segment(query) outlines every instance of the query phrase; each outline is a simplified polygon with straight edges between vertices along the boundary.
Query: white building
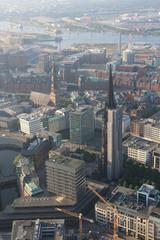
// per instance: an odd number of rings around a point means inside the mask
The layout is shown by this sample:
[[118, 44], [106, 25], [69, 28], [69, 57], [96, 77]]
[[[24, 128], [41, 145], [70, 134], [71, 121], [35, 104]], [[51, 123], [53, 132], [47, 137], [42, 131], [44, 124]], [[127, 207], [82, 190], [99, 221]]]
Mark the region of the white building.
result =
[[43, 123], [41, 121], [40, 117], [35, 114], [29, 114], [23, 113], [25, 114], [22, 114], [18, 116], [20, 124], [20, 131], [26, 134], [31, 135], [35, 135], [40, 133], [43, 129]]
[[133, 159], [136, 160], [136, 161], [146, 165], [147, 164], [151, 165], [152, 161], [152, 151], [157, 148], [158, 145], [154, 143], [147, 141], [141, 138], [135, 137], [130, 137], [123, 143], [123, 147], [126, 148], [126, 151], [128, 155], [128, 157]]
[[148, 123], [144, 125], [144, 138], [145, 138], [152, 141], [159, 143], [160, 143], [160, 123], [154, 123], [156, 124]]
[[[119, 232], [125, 233], [126, 236], [132, 236], [132, 239], [160, 240], [160, 208], [158, 208], [159, 197], [159, 192], [152, 187], [147, 185], [147, 189], [149, 189], [149, 191], [145, 189], [141, 189], [145, 187], [143, 186], [140, 188], [140, 194], [146, 190], [150, 197], [149, 205], [147, 207], [145, 203], [146, 198], [144, 198], [144, 202], [142, 201], [139, 202], [140, 197], [139, 195], [137, 200], [137, 194], [134, 190], [122, 187], [118, 187], [115, 194], [112, 197], [110, 201], [110, 206], [103, 203], [99, 201], [95, 204], [95, 217], [97, 222], [103, 225], [106, 225], [106, 228], [113, 228], [114, 218], [114, 208], [118, 209], [116, 212], [118, 216], [117, 219], [117, 227]], [[152, 195], [153, 192], [154, 198]], [[143, 198], [144, 194], [142, 197]]]
[[129, 49], [128, 49], [124, 51], [123, 52], [122, 57], [123, 63], [128, 64], [134, 64], [134, 61], [135, 55], [133, 51]]

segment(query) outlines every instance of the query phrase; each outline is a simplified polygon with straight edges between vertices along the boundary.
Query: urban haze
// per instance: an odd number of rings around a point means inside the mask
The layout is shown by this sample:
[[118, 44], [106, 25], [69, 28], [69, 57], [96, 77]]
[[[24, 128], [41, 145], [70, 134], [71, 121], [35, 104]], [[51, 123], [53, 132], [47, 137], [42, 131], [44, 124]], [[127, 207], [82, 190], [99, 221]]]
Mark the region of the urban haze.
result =
[[0, 0], [0, 240], [156, 240], [160, 240], [160, 0], [85, 0]]

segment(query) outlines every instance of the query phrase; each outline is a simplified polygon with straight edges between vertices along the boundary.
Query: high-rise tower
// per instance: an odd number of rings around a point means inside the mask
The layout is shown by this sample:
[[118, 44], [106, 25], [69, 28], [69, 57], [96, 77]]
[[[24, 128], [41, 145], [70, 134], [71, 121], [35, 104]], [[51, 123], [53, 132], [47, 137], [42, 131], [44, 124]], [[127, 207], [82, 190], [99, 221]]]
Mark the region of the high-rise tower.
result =
[[120, 177], [122, 170], [122, 117], [121, 112], [116, 106], [114, 95], [113, 86], [112, 69], [110, 65], [109, 82], [109, 98], [108, 105], [106, 102], [105, 106], [104, 123], [103, 135], [104, 133], [103, 140], [103, 163], [102, 168], [103, 166], [104, 175], [107, 176], [108, 180], [112, 180], [117, 179]]
[[51, 85], [50, 100], [55, 106], [57, 106], [59, 102], [59, 88], [58, 85], [59, 87], [58, 79], [59, 81], [58, 77], [58, 73], [56, 64], [53, 64], [52, 71]]

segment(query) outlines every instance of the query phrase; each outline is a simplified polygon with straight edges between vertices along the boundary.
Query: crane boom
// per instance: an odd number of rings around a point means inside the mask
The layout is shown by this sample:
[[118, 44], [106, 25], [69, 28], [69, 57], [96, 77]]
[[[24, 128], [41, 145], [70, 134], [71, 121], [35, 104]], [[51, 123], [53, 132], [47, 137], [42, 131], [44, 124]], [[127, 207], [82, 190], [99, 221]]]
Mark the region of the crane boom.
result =
[[118, 223], [117, 225], [118, 219], [118, 212], [116, 208], [116, 207], [113, 206], [100, 195], [94, 188], [88, 185], [88, 189], [89, 189], [103, 202], [106, 206], [111, 208], [113, 211], [113, 218], [114, 216], [113, 224], [114, 222], [113, 227], [113, 239], [116, 240], [117, 240], [117, 227]]
[[101, 201], [109, 207], [113, 209], [114, 211], [114, 207], [100, 195], [94, 188], [88, 185], [88, 189], [90, 189]]
[[82, 222], [83, 220], [91, 223], [93, 223], [95, 222], [91, 219], [87, 218], [82, 215], [82, 213], [78, 213], [69, 211], [70, 210], [62, 209], [57, 207], [57, 208], [54, 209], [56, 210], [63, 213], [67, 215], [70, 215], [71, 216], [79, 219], [79, 225], [80, 239], [81, 240], [83, 239], [83, 227]]

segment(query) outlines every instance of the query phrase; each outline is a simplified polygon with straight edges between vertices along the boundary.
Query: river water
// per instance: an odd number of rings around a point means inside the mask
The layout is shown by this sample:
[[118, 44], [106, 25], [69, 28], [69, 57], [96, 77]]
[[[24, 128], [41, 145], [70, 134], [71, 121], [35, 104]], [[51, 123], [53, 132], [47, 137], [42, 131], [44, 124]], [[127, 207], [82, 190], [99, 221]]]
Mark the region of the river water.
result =
[[[101, 44], [106, 43], [118, 43], [119, 41], [119, 33], [115, 31], [99, 32], [79, 31], [69, 31], [66, 29], [62, 28], [62, 36], [63, 40], [61, 45], [62, 48], [66, 48], [70, 47], [74, 44], [86, 43], [90, 43], [92, 44], [97, 43]], [[23, 25], [23, 29], [21, 30], [18, 26], [18, 24], [15, 24], [8, 21], [0, 21], [0, 32], [9, 32], [30, 33], [41, 33], [46, 34], [48, 33], [44, 27], [42, 26], [38, 26], [25, 23]], [[160, 36], [148, 35], [134, 35], [133, 33], [132, 37], [132, 41], [135, 42], [144, 42], [151, 43], [154, 45], [160, 44]], [[129, 34], [122, 34], [122, 43], [127, 43], [129, 40]], [[50, 42], [49, 44], [55, 44]]]
[[[119, 43], [119, 33], [113, 31], [103, 32], [97, 33], [99, 32], [76, 32], [64, 31], [62, 35], [63, 40], [62, 44], [62, 48], [65, 47], [69, 47], [73, 44], [85, 43], [89, 43], [93, 44], [97, 43], [101, 44], [110, 43]], [[151, 43], [154, 45], [160, 44], [160, 36], [144, 35], [133, 35], [132, 37], [132, 41], [135, 42], [142, 42]], [[129, 35], [127, 34], [122, 34], [122, 43], [128, 43], [129, 41]]]
[[[15, 173], [13, 165], [13, 161], [14, 159], [19, 153], [15, 151], [11, 150], [0, 150], [0, 171], [3, 176], [7, 176], [14, 175]], [[1, 189], [0, 193], [0, 201], [1, 205], [0, 208], [4, 209], [6, 206], [12, 203], [14, 199], [18, 197], [18, 193], [16, 187], [15, 185], [15, 187], [11, 187], [7, 189]]]

